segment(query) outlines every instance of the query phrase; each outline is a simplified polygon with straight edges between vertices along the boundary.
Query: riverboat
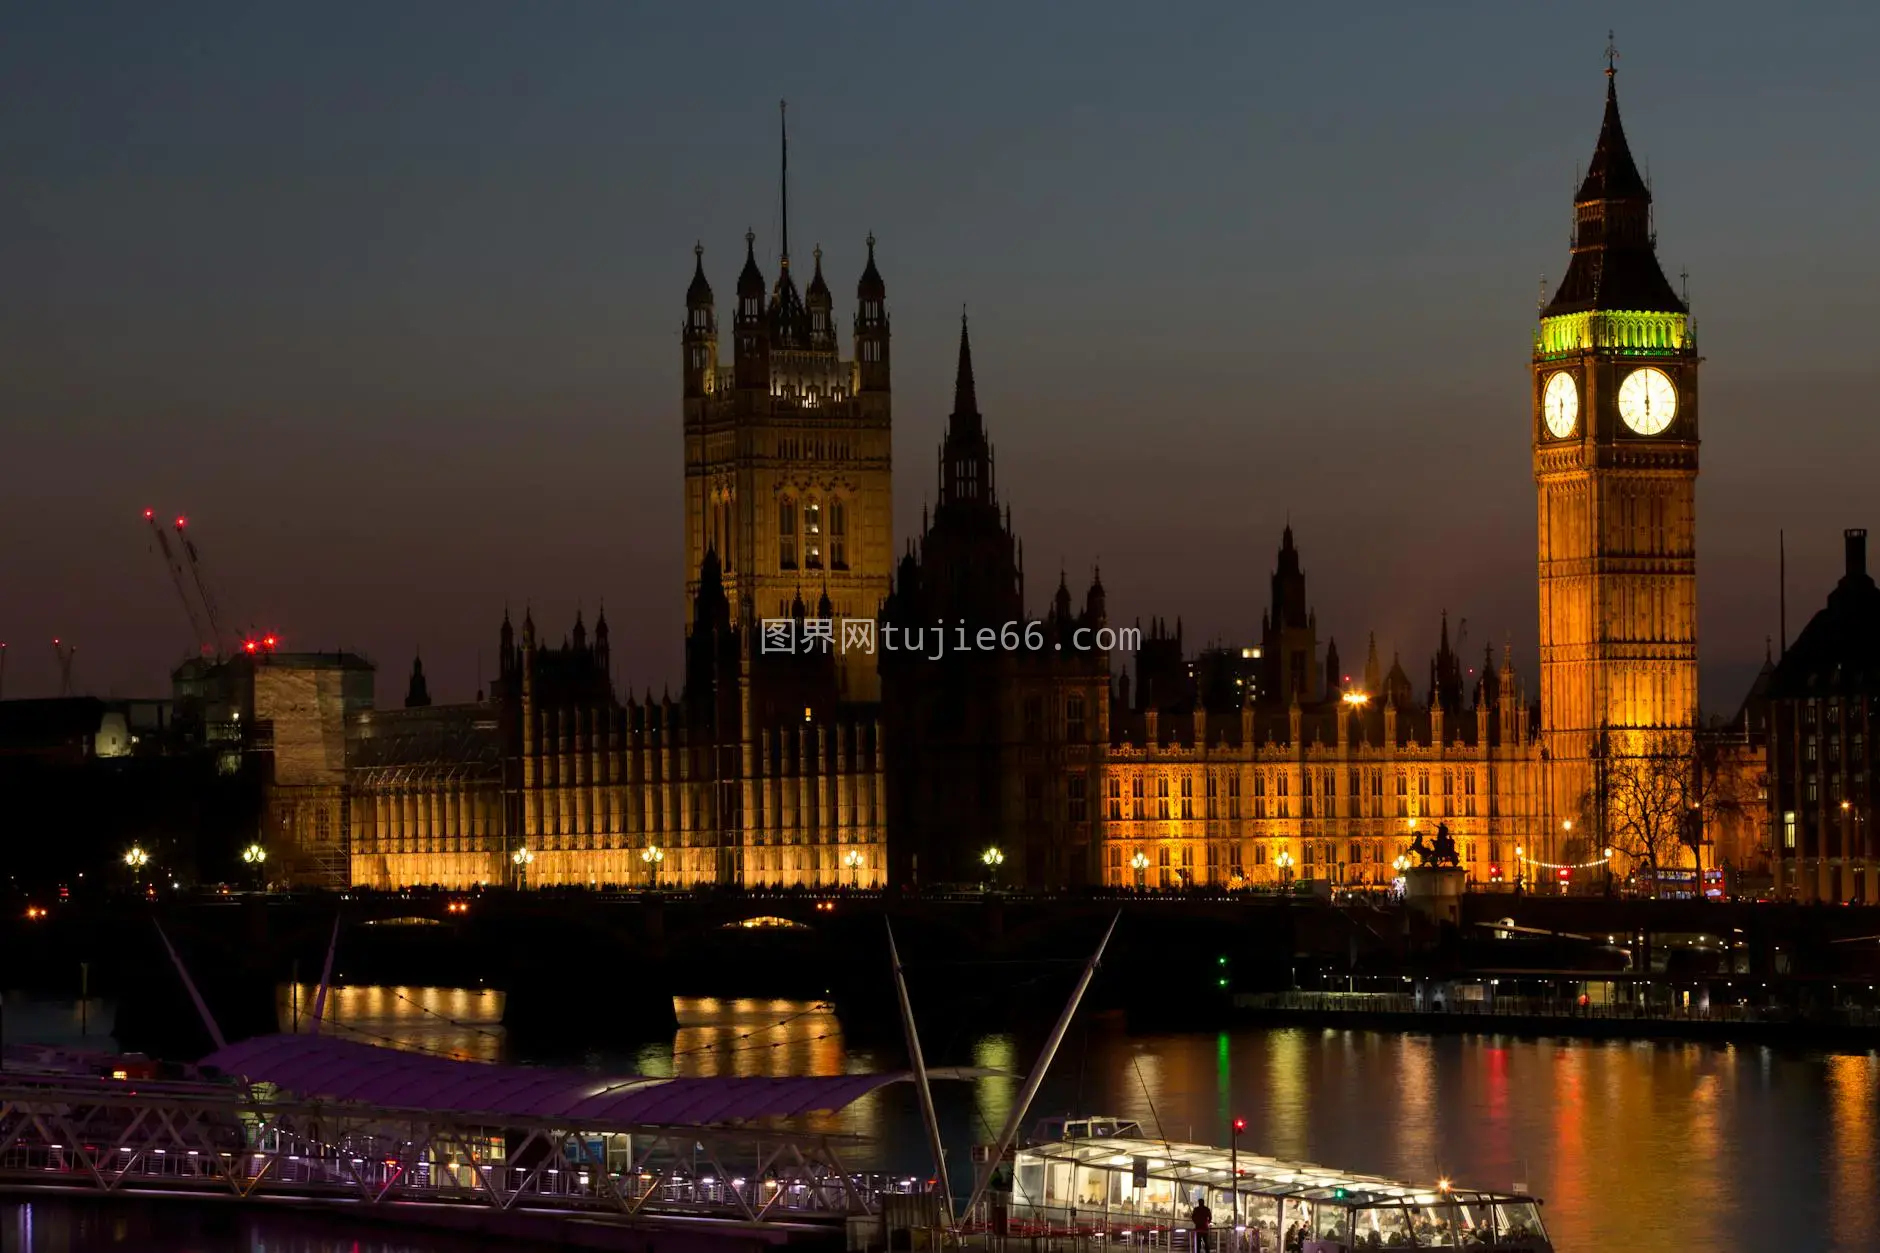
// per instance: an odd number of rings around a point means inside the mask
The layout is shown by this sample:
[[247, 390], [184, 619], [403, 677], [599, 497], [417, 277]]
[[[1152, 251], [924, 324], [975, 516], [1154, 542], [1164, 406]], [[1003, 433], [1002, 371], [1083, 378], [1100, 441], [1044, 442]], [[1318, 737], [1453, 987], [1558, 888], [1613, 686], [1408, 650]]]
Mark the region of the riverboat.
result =
[[[1477, 1253], [1551, 1253], [1538, 1198], [1523, 1192], [1497, 1193], [1463, 1187], [1447, 1179], [1419, 1185], [1230, 1148], [1147, 1137], [1139, 1124], [1119, 1118], [1049, 1119], [1011, 1158], [1011, 1192], [993, 1223], [1012, 1235], [1069, 1233], [1169, 1249], [1211, 1253], [1359, 1253], [1371, 1249], [1454, 1249]], [[1212, 1212], [1212, 1239], [1198, 1240], [1191, 1217], [1201, 1202]]]

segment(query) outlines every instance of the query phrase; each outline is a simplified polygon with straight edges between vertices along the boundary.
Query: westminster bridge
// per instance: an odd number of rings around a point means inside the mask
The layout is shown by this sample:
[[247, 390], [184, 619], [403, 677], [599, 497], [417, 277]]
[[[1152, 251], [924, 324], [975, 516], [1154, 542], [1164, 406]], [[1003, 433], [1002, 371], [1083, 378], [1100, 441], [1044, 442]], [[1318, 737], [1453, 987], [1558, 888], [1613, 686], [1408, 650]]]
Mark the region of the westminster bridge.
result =
[[1785, 997], [1819, 985], [1880, 980], [1880, 909], [1743, 901], [1649, 900], [1504, 892], [1465, 894], [1459, 925], [1441, 925], [1391, 895], [1181, 892], [1046, 894], [994, 891], [919, 896], [856, 892], [608, 893], [577, 890], [116, 895], [22, 904], [0, 923], [0, 987], [69, 998], [84, 990], [119, 1002], [120, 1032], [151, 1052], [185, 1053], [203, 1041], [169, 950], [174, 949], [231, 1037], [273, 1029], [279, 984], [315, 985], [329, 964], [334, 983], [495, 987], [505, 991], [509, 1032], [540, 1032], [549, 1045], [656, 1038], [673, 1027], [672, 996], [734, 996], [834, 1001], [849, 1034], [900, 1035], [885, 943], [892, 927], [920, 1019], [1014, 1024], [1049, 1018], [1112, 918], [1121, 917], [1089, 1003], [1159, 1028], [1214, 1027], [1230, 1017], [1235, 997], [1304, 989], [1342, 990], [1402, 980], [1498, 973], [1512, 979], [1562, 971], [1692, 981], [1729, 978]]

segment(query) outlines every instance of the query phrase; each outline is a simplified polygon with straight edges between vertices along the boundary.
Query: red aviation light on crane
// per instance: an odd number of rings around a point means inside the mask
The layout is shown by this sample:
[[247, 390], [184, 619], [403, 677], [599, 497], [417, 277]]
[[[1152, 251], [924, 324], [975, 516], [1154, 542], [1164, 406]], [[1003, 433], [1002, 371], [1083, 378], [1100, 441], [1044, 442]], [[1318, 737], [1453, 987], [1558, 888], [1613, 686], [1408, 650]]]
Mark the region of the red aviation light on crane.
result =
[[251, 639], [243, 642], [244, 651], [250, 654], [256, 653], [258, 649], [257, 642]]
[[146, 521], [150, 521], [154, 519], [154, 510], [150, 508], [146, 508], [143, 512], [143, 516]]
[[271, 652], [276, 650], [278, 642], [276, 635], [268, 634], [262, 641], [262, 646], [267, 650]]
[[187, 524], [187, 520], [185, 516], [179, 515], [175, 521], [175, 526], [179, 531], [184, 529]]

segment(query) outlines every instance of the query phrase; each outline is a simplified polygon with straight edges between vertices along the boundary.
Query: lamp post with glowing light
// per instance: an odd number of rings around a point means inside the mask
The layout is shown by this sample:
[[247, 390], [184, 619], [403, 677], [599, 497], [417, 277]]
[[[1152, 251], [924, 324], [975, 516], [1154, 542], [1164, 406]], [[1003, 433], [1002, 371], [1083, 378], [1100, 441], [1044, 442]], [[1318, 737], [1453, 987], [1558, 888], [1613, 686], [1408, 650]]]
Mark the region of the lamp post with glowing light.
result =
[[138, 845], [134, 845], [124, 854], [123, 861], [130, 870], [133, 886], [141, 880], [144, 869], [149, 863], [149, 854]]
[[266, 849], [258, 843], [252, 843], [241, 852], [241, 859], [251, 870], [255, 877], [258, 887], [261, 883], [264, 865], [267, 857]]
[[1515, 880], [1517, 893], [1524, 891], [1525, 873], [1525, 857], [1524, 846], [1518, 844], [1514, 850], [1516, 863]]
[[519, 889], [526, 889], [528, 868], [534, 859], [534, 853], [524, 844], [512, 853], [512, 862], [516, 868], [517, 885]]
[[998, 867], [1004, 863], [1005, 856], [1002, 850], [995, 846], [986, 848], [981, 856], [981, 861], [987, 867], [989, 886], [996, 886]]
[[1290, 884], [1291, 870], [1294, 864], [1294, 860], [1291, 854], [1282, 849], [1275, 857], [1274, 862], [1281, 874], [1281, 885], [1283, 890]]
[[1136, 879], [1135, 886], [1139, 892], [1144, 890], [1146, 885], [1146, 869], [1150, 861], [1142, 850], [1138, 850], [1132, 857], [1130, 863], [1135, 872]]
[[641, 852], [641, 859], [648, 864], [649, 872], [649, 883], [652, 888], [657, 889], [659, 885], [660, 868], [665, 856], [664, 849], [657, 845], [650, 845]]
[[858, 850], [852, 849], [843, 854], [843, 864], [851, 871], [851, 886], [859, 889], [859, 870], [865, 859], [863, 854]]

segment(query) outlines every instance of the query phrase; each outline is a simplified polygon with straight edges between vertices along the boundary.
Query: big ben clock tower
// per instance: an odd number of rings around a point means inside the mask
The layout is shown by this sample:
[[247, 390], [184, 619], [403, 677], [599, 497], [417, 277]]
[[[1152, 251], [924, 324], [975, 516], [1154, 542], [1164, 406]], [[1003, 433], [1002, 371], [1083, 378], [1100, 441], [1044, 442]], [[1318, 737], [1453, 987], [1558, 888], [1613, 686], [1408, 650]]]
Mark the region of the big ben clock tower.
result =
[[1575, 198], [1575, 228], [1570, 267], [1541, 315], [1534, 341], [1532, 399], [1534, 469], [1537, 483], [1542, 736], [1553, 861], [1563, 861], [1566, 820], [1586, 839], [1604, 843], [1608, 828], [1601, 759], [1666, 751], [1689, 735], [1697, 713], [1695, 483], [1698, 470], [1698, 359], [1687, 305], [1667, 282], [1656, 257], [1651, 192], [1637, 169], [1623, 133], [1610, 59], [1604, 117], [1592, 162]]

